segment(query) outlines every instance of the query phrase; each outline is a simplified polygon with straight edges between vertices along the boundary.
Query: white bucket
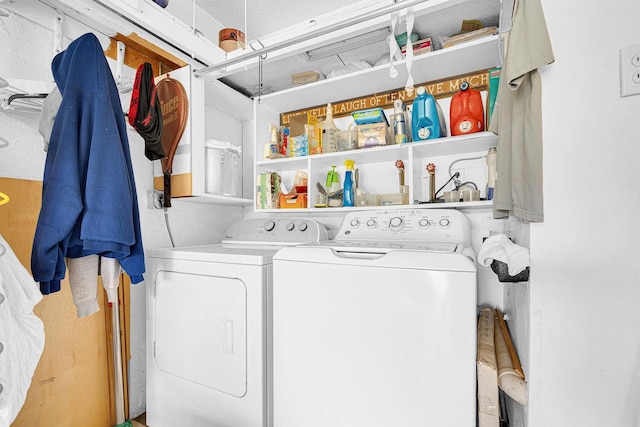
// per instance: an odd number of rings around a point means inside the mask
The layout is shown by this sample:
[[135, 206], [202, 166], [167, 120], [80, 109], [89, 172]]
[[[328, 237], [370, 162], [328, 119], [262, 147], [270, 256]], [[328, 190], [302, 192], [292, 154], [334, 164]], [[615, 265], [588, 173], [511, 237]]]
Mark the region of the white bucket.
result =
[[207, 140], [205, 144], [205, 193], [234, 197], [239, 197], [241, 192], [242, 173], [241, 156], [241, 147], [235, 146], [228, 142], [212, 140]]

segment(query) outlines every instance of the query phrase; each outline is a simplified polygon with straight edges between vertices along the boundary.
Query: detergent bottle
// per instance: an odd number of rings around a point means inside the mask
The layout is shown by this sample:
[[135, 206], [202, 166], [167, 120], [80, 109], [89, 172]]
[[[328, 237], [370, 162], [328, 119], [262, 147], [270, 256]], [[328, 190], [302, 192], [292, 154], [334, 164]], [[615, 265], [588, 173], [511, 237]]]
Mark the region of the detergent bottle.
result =
[[469, 83], [465, 81], [460, 86], [460, 91], [452, 97], [450, 107], [450, 116], [451, 136], [461, 135], [484, 131], [484, 111], [480, 91], [470, 88]]
[[343, 188], [343, 207], [355, 206], [355, 193], [353, 183], [353, 173], [355, 161], [348, 159], [344, 161], [344, 163], [346, 170]]
[[438, 138], [446, 135], [441, 135], [441, 125], [436, 100], [432, 95], [427, 93], [425, 88], [422, 86], [417, 89], [417, 94], [413, 102], [412, 113], [412, 134], [414, 142], [430, 139]]

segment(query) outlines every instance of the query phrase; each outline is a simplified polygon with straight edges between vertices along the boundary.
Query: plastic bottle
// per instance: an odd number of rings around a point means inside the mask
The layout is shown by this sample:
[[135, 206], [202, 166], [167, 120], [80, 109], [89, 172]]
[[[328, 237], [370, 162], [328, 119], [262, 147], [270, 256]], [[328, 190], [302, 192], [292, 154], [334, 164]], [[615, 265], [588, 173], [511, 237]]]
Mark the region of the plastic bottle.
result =
[[326, 181], [326, 186], [327, 192], [332, 193], [340, 190], [340, 186], [339, 175], [336, 169], [336, 165], [332, 165], [332, 170], [328, 171]]
[[337, 133], [339, 130], [335, 124], [333, 119], [332, 108], [331, 103], [328, 103], [327, 106], [326, 118], [322, 123], [322, 153], [336, 152], [338, 151], [337, 138]]
[[461, 135], [484, 131], [484, 112], [481, 94], [478, 90], [472, 89], [466, 81], [460, 85], [460, 91], [452, 97], [450, 107], [450, 116], [451, 136]]
[[322, 154], [322, 148], [320, 138], [320, 134], [318, 130], [317, 124], [305, 124], [305, 133], [308, 139], [308, 155]]
[[278, 140], [278, 131], [275, 125], [269, 123], [270, 135], [270, 140], [264, 147], [264, 158], [269, 159], [280, 153], [280, 148]]
[[486, 158], [486, 160], [488, 171], [488, 178], [486, 196], [487, 200], [493, 200], [493, 195], [495, 184], [496, 174], [497, 152], [496, 147], [491, 147], [488, 151]]
[[441, 137], [441, 127], [436, 100], [432, 95], [427, 93], [425, 88], [422, 86], [417, 89], [417, 94], [413, 102], [412, 113], [412, 130], [413, 142], [418, 141], [437, 138]]
[[405, 112], [404, 105], [402, 100], [394, 100], [393, 126], [393, 130], [394, 140], [395, 144], [400, 144], [408, 142], [407, 133], [407, 129]]
[[353, 173], [355, 161], [348, 159], [344, 161], [344, 163], [346, 170], [343, 188], [343, 206], [346, 207], [355, 206], [355, 195], [353, 183]]

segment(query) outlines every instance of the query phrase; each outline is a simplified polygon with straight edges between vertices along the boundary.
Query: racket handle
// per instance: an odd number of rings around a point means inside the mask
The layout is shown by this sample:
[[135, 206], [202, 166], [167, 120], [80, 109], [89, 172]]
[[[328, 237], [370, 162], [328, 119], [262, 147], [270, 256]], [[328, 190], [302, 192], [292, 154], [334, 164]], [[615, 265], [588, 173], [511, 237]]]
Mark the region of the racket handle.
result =
[[171, 176], [169, 172], [165, 172], [164, 175], [164, 207], [167, 208], [172, 206], [171, 203]]

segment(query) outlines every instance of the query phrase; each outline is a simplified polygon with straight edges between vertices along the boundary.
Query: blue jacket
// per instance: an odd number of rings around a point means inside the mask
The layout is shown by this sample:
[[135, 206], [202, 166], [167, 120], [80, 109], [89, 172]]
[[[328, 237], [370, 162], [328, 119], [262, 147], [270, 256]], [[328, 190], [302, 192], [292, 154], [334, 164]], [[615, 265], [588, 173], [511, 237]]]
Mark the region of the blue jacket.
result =
[[94, 254], [117, 259], [134, 284], [142, 281], [145, 268], [137, 198], [124, 117], [117, 88], [100, 44], [96, 37], [89, 33], [73, 41], [66, 50], [53, 58], [52, 69], [55, 81], [62, 95], [62, 100], [53, 127], [44, 170], [42, 204], [33, 244], [31, 265], [34, 279], [40, 283], [41, 293], [46, 294], [60, 290], [60, 282], [65, 276], [65, 257], [76, 258]]

